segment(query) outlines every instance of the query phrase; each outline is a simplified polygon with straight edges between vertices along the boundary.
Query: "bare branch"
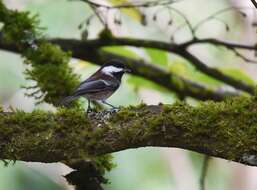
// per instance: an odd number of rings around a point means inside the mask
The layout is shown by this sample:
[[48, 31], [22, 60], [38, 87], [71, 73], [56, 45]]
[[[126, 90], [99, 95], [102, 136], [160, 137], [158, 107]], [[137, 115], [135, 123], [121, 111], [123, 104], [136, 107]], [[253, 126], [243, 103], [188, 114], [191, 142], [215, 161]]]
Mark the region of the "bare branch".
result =
[[[94, 12], [97, 17], [101, 23], [102, 23], [105, 28], [107, 28], [106, 22], [104, 21], [97, 9], [97, 7], [92, 4], [89, 4], [89, 5]], [[91, 17], [92, 16], [88, 17], [91, 18]]]
[[242, 16], [245, 17], [245, 14], [240, 11], [243, 9], [252, 9], [248, 7], [228, 7], [217, 11], [206, 18], [202, 20], [197, 24], [195, 25], [193, 29], [194, 33], [195, 34], [198, 30], [201, 27], [206, 23], [213, 19], [219, 20], [220, 21], [224, 24], [225, 24], [227, 29], [228, 25], [228, 24], [218, 18], [219, 15], [232, 11], [234, 11], [238, 13]]
[[79, 0], [91, 5], [92, 5], [96, 7], [101, 7], [109, 9], [128, 9], [137, 7], [138, 8], [142, 7], [145, 8], [160, 6], [164, 6], [181, 1], [182, 0], [171, 0], [149, 1], [141, 3], [123, 3], [119, 5], [113, 6], [106, 4], [101, 4], [96, 2], [92, 0]]
[[256, 64], [257, 62], [257, 60], [253, 60], [248, 58], [244, 55], [239, 52], [235, 49], [232, 49], [232, 50], [235, 54], [237, 56], [246, 62]]
[[206, 155], [204, 157], [202, 169], [200, 179], [200, 190], [204, 190], [206, 189], [205, 185], [206, 187], [206, 181], [208, 169], [209, 164], [210, 160], [210, 157]]
[[205, 38], [207, 39], [197, 39], [191, 40], [180, 45], [186, 48], [192, 45], [197, 44], [208, 44], [220, 46], [223, 46], [229, 49], [236, 49], [234, 48], [248, 50], [253, 51], [257, 51], [257, 46], [255, 44], [251, 45], [245, 45], [237, 43], [231, 42], [222, 41], [217, 39], [209, 38]]
[[[231, 77], [224, 74], [216, 69], [208, 67], [200, 60], [188, 52], [184, 49], [185, 44], [180, 45], [176, 44], [171, 44], [163, 42], [154, 41], [148, 40], [133, 39], [125, 38], [112, 38], [108, 39], [102, 39], [86, 41], [83, 41], [71, 39], [54, 39], [50, 42], [56, 43], [66, 50], [71, 50], [76, 58], [81, 58], [87, 60], [92, 60], [94, 58], [98, 57], [94, 62], [99, 62], [99, 54], [96, 50], [104, 46], [113, 45], [128, 45], [138, 47], [147, 47], [154, 48], [171, 52], [176, 54], [188, 60], [195, 65], [197, 69], [219, 80], [236, 88], [237, 89], [245, 91], [249, 93], [253, 94], [253, 87], [248, 85], [241, 81], [234, 79]], [[1, 44], [3, 49], [8, 49], [5, 44]], [[142, 73], [139, 75], [144, 76], [144, 74]], [[166, 76], [168, 75], [163, 75]]]
[[255, 0], [251, 0], [252, 3], [255, 7], [257, 10], [257, 2]]
[[252, 94], [254, 93], [254, 90], [252, 86], [250, 86], [242, 81], [235, 79], [223, 73], [217, 69], [209, 67], [206, 65], [199, 59], [186, 50], [181, 49], [183, 50], [179, 51], [176, 52], [181, 55], [183, 57], [188, 60], [193, 64], [194, 64], [197, 69], [205, 73], [210, 76], [219, 80], [236, 88], [249, 93]]
[[177, 9], [171, 6], [165, 6], [167, 7], [163, 7], [155, 12], [155, 15], [158, 15], [156, 14], [164, 9], [168, 9], [170, 13], [171, 12], [174, 12], [181, 17], [184, 21], [184, 23], [183, 23], [179, 26], [178, 27], [174, 33], [172, 34], [174, 35], [176, 31], [180, 30], [181, 28], [188, 27], [189, 30], [191, 35], [192, 35], [192, 38], [195, 38], [194, 29], [190, 21], [186, 16], [184, 13]]
[[[138, 47], [145, 47], [154, 48], [162, 50], [169, 51], [170, 53], [174, 53], [186, 59], [196, 66], [196, 68], [204, 73], [205, 73], [214, 78], [234, 87], [234, 88], [253, 94], [253, 87], [247, 84], [242, 81], [235, 79], [227, 75], [216, 69], [212, 68], [209, 67], [196, 57], [188, 52], [185, 48], [185, 44], [171, 44], [163, 42], [147, 40], [134, 39], [124, 38], [112, 38], [110, 39], [102, 39], [89, 41], [84, 43], [79, 41], [75, 42], [74, 40], [74, 44], [75, 43], [82, 48], [86, 48], [91, 47], [91, 49], [94, 48], [111, 45], [128, 45]], [[234, 44], [228, 44], [224, 42], [220, 42], [220, 45], [224, 45], [228, 46]], [[251, 47], [241, 45], [237, 45], [238, 47], [245, 48], [249, 48]], [[251, 49], [254, 50], [254, 45]]]
[[[59, 45], [63, 49], [67, 51], [71, 51], [73, 53], [73, 57], [88, 61], [97, 64], [102, 64], [107, 61], [111, 59], [119, 59], [126, 64], [133, 70], [133, 74], [143, 77], [165, 88], [182, 96], [189, 96], [201, 100], [211, 100], [220, 101], [225, 99], [226, 97], [238, 95], [238, 93], [229, 92], [221, 90], [216, 90], [210, 89], [205, 86], [189, 80], [183, 78], [175, 74], [176, 73], [169, 72], [161, 68], [156, 65], [148, 63], [142, 60], [137, 60], [99, 50], [91, 44], [91, 45], [86, 44], [78, 40], [60, 39], [52, 39], [51, 42]], [[9, 45], [2, 43], [0, 39], [0, 49], [14, 52], [19, 53], [18, 49], [13, 45]]]

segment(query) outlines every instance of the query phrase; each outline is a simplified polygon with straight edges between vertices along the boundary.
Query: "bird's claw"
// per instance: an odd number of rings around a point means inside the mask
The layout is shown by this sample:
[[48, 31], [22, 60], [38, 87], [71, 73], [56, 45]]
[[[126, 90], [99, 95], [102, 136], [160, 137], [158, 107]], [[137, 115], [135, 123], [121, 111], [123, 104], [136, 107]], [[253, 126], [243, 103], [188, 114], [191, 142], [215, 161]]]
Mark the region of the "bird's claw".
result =
[[95, 111], [92, 110], [94, 109], [87, 109], [86, 113], [89, 114]]
[[114, 113], [118, 112], [120, 109], [120, 107], [114, 107], [110, 109], [109, 112]]

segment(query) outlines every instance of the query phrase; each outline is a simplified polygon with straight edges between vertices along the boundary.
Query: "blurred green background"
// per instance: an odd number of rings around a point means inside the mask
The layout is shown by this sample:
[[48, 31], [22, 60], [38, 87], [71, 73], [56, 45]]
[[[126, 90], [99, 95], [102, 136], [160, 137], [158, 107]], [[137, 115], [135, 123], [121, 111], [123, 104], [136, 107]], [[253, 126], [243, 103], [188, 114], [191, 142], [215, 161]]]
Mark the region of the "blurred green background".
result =
[[[204, 156], [192, 152], [174, 149], [156, 148], [143, 148], [139, 149], [122, 151], [114, 154], [114, 161], [118, 166], [105, 176], [112, 182], [104, 187], [108, 190], [169, 190], [173, 189], [182, 190], [188, 189], [192, 190], [199, 189], [199, 178]], [[41, 21], [41, 25], [46, 28], [45, 33], [49, 37], [81, 38], [81, 30], [77, 28], [93, 13], [86, 4], [78, 1], [56, 0], [5, 0], [4, 2], [11, 8], [30, 11], [34, 14], [38, 14]], [[60, 164], [51, 164], [45, 165], [19, 162], [6, 168], [2, 162], [0, 172], [0, 190], [49, 190], [72, 189], [60, 176], [70, 172], [68, 168]], [[6, 52], [0, 50], [0, 103], [6, 107], [14, 107], [29, 111], [35, 108], [35, 100], [24, 96], [24, 91], [21, 86], [31, 85], [32, 81], [26, 81], [23, 73], [25, 67], [20, 56]], [[220, 159], [212, 159], [210, 166], [207, 181], [208, 190], [243, 189], [257, 189], [256, 175], [257, 169], [248, 167], [233, 163], [229, 163]], [[142, 102], [150, 104], [169, 103], [176, 101], [176, 95], [156, 85], [141, 78], [133, 76], [125, 76], [123, 86], [110, 98], [110, 102], [115, 105], [136, 105]], [[186, 78], [204, 83], [214, 88], [230, 89], [217, 81], [197, 71], [187, 62], [171, 54], [150, 49], [120, 48], [120, 47], [105, 48], [110, 51], [134, 58], [142, 57], [160, 66], [173, 71]], [[223, 71], [235, 77], [242, 79], [251, 84], [255, 83], [257, 77], [256, 66], [247, 64], [233, 54], [221, 48], [206, 46], [193, 48], [193, 52], [205, 60], [212, 66], [217, 66]], [[146, 26], [142, 26], [133, 10], [129, 13], [122, 13], [122, 26], [110, 25], [116, 35], [169, 41], [172, 31], [164, 22], [165, 13], [161, 13], [157, 22], [149, 21]], [[220, 16], [232, 26], [232, 30], [228, 34], [224, 29], [224, 25], [211, 21], [199, 30], [199, 36], [219, 38], [247, 43], [257, 39], [248, 29], [252, 18], [257, 19], [256, 14], [252, 9], [245, 10], [250, 14], [250, 18], [242, 19], [236, 14], [232, 12]], [[229, 1], [223, 0], [210, 1], [202, 0], [186, 0], [173, 5], [186, 14], [192, 23], [196, 23], [217, 10], [230, 6], [250, 6], [246, 1], [238, 0]], [[76, 73], [80, 74], [82, 80], [98, 68], [89, 63], [73, 59], [70, 64]], [[100, 23], [94, 18], [88, 29], [89, 38], [95, 38], [101, 28]], [[178, 43], [189, 38], [188, 32], [183, 29], [175, 35], [175, 39]], [[36, 106], [43, 109], [52, 109], [50, 105], [45, 104]], [[181, 18], [174, 14], [175, 23], [182, 23]], [[188, 98], [187, 102], [197, 104], [195, 100]], [[199, 12], [199, 4], [202, 8]]]

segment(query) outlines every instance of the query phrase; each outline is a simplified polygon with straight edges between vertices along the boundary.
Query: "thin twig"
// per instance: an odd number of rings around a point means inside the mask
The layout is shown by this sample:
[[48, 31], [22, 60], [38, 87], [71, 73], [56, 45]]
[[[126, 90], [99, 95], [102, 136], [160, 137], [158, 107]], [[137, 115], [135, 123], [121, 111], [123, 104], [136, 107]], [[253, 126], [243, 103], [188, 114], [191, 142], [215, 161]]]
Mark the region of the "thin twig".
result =
[[225, 74], [221, 71], [215, 68], [210, 67], [205, 64], [204, 62], [194, 55], [189, 52], [189, 51], [182, 49], [181, 50], [176, 52], [179, 55], [185, 59], [189, 61], [200, 71], [216, 79], [229, 85], [234, 87], [235, 88], [249, 93], [250, 94], [254, 94], [254, 90], [253, 86], [249, 85], [243, 81], [230, 76]]
[[97, 9], [97, 7], [92, 4], [89, 4], [89, 5], [99, 20], [103, 25], [106, 29], [106, 23], [103, 19], [99, 13]]
[[183, 19], [184, 23], [181, 24], [178, 28], [180, 29], [186, 26], [188, 27], [193, 38], [196, 36], [194, 36], [193, 27], [191, 23], [184, 13], [179, 10], [175, 8], [170, 6], [165, 6], [167, 7], [163, 7], [160, 9], [156, 10], [154, 14], [156, 15], [160, 12], [164, 10], [162, 9], [168, 9], [168, 10], [170, 14], [169, 16], [171, 17], [171, 13], [172, 11], [174, 12]]
[[238, 10], [247, 9], [252, 9], [249, 7], [228, 7], [223, 9], [222, 9], [214, 13], [202, 20], [194, 26], [193, 30], [194, 34], [196, 33], [199, 28], [207, 22], [212, 19], [217, 19], [217, 16], [227, 12], [235, 10], [240, 12], [238, 13], [242, 13]]
[[250, 63], [257, 64], [257, 60], [253, 60], [246, 57], [246, 56], [239, 52], [235, 49], [233, 49], [233, 51], [235, 54], [237, 56], [246, 62]]
[[181, 44], [179, 45], [184, 47], [186, 47], [185, 48], [195, 44], [208, 44], [220, 46], [223, 46], [229, 49], [233, 49], [234, 48], [239, 49], [243, 49], [252, 51], [256, 51], [257, 50], [257, 46], [253, 44], [254, 45], [248, 45], [232, 42], [228, 42], [212, 38], [207, 38], [205, 39], [197, 39], [191, 40]]
[[140, 4], [132, 3], [125, 3], [118, 5], [114, 6], [105, 4], [101, 4], [90, 0], [80, 0], [82, 1], [89, 4], [93, 5], [97, 7], [101, 7], [111, 9], [128, 9], [138, 7], [136, 8], [143, 7], [145, 8], [150, 7], [163, 6], [172, 4], [173, 3], [179, 2], [182, 0], [171, 0], [155, 1], [149, 1], [145, 3], [138, 3]]
[[257, 2], [255, 0], [251, 0], [252, 3], [255, 7], [257, 10]]
[[173, 8], [174, 7], [169, 6], [169, 9], [173, 10], [175, 12], [183, 18], [185, 22], [186, 26], [188, 26], [188, 27], [193, 38], [195, 38], [194, 30], [192, 25], [188, 18], [187, 18], [185, 14], [177, 9]]
[[210, 156], [206, 155], [204, 157], [202, 169], [200, 179], [200, 190], [205, 190], [207, 174], [208, 170], [208, 166], [210, 161]]

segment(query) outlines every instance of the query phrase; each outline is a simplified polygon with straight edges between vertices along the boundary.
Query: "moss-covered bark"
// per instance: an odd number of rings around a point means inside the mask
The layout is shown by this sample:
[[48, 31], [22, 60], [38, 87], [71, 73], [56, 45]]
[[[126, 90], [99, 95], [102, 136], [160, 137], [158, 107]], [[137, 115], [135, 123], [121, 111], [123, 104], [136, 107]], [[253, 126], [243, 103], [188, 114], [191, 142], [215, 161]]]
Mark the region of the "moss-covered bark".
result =
[[34, 89], [34, 92], [28, 95], [33, 96], [41, 102], [44, 101], [58, 106], [60, 99], [71, 94], [76, 86], [79, 84], [78, 76], [76, 76], [68, 65], [70, 57], [70, 53], [62, 51], [59, 46], [51, 44], [44, 39], [39, 26], [39, 21], [37, 16], [31, 16], [29, 12], [18, 11], [7, 9], [1, 0], [0, 1], [0, 22], [4, 25], [1, 29], [1, 33], [4, 45], [14, 44], [21, 54], [24, 59], [24, 63], [29, 64], [31, 67], [26, 70], [26, 77], [37, 82], [36, 87], [29, 87], [30, 89]]
[[250, 165], [257, 166], [257, 108], [256, 99], [252, 98], [238, 97], [219, 103], [210, 102], [204, 103], [198, 107], [192, 107], [183, 103], [177, 103], [173, 105], [167, 105], [151, 106], [141, 105], [137, 107], [122, 108], [119, 112], [115, 113], [106, 111], [97, 113], [92, 113], [87, 116], [83, 110], [74, 109], [68, 110], [61, 109], [56, 113], [37, 111], [30, 113], [26, 113], [19, 111], [9, 113], [1, 112], [0, 123], [0, 157], [3, 159], [14, 159], [27, 161], [54, 162], [58, 161], [69, 162], [73, 160], [114, 152], [130, 148], [135, 148], [149, 146], [176, 147], [195, 151], [207, 154], [212, 156], [219, 157]]
[[[43, 101], [54, 105], [58, 105], [60, 100], [64, 97], [70, 95], [79, 83], [78, 76], [72, 72], [72, 70], [68, 65], [71, 53], [62, 51], [58, 45], [54, 45], [46, 41], [43, 36], [42, 31], [39, 26], [39, 21], [37, 16], [31, 16], [30, 12], [17, 11], [8, 9], [1, 0], [0, 1], [0, 21], [2, 25], [0, 35], [4, 46], [10, 46], [10, 44], [14, 44], [16, 48], [24, 59], [24, 63], [31, 65], [26, 71], [26, 75], [27, 79], [36, 81], [36, 86], [27, 88], [34, 91], [28, 96], [32, 96], [37, 99], [39, 103]], [[32, 125], [28, 124], [25, 130], [15, 128], [1, 129], [4, 139], [0, 138], [1, 142], [1, 148], [9, 149], [9, 152], [5, 156], [10, 159], [17, 159], [19, 155], [30, 158], [30, 153], [34, 151], [38, 148], [37, 152], [37, 156], [40, 157], [40, 151], [43, 151], [42, 147], [37, 145], [45, 138], [46, 140], [51, 133], [47, 128], [44, 134], [40, 134], [45, 130], [43, 129], [38, 131], [34, 129], [33, 122], [37, 123], [37, 126], [49, 126], [54, 121], [50, 120], [42, 125], [36, 122], [43, 121], [51, 115], [46, 114], [44, 117], [39, 110], [31, 114], [30, 120], [28, 115], [21, 112], [16, 112], [15, 115], [3, 114], [9, 119], [1, 122], [2, 126], [18, 122], [25, 122], [30, 121]], [[86, 189], [91, 189], [96, 186], [100, 187], [100, 183], [106, 183], [106, 179], [103, 177], [104, 173], [112, 168], [111, 157], [110, 155], [95, 157], [91, 159], [83, 160], [86, 157], [81, 155], [77, 157], [79, 159], [68, 159], [68, 165], [77, 170], [66, 176], [66, 178], [71, 184], [76, 185], [77, 189], [81, 188]], [[83, 180], [80, 182], [73, 176], [83, 176]], [[23, 142], [23, 136], [24, 138], [28, 135], [32, 135]], [[9, 135], [19, 135], [16, 137], [6, 137]], [[54, 158], [59, 152], [53, 152]], [[72, 106], [78, 106], [75, 101]], [[31, 126], [32, 131], [28, 127]], [[35, 145], [32, 147], [28, 147], [31, 145]], [[68, 146], [63, 148], [68, 148]]]

